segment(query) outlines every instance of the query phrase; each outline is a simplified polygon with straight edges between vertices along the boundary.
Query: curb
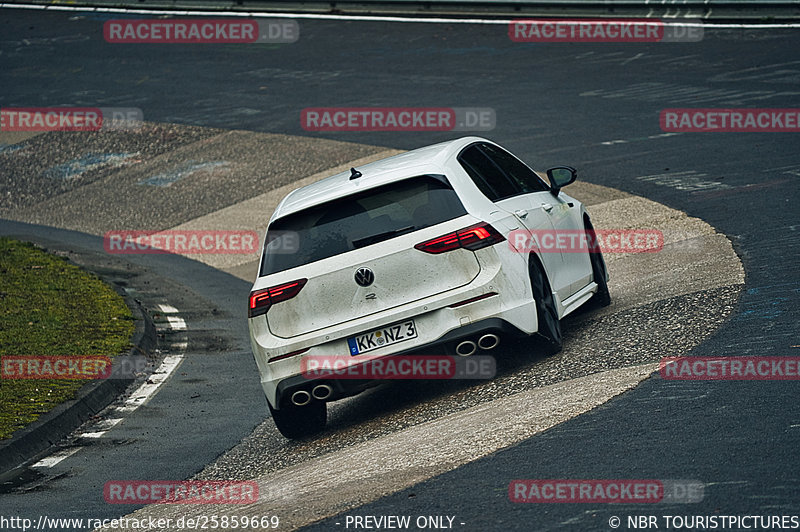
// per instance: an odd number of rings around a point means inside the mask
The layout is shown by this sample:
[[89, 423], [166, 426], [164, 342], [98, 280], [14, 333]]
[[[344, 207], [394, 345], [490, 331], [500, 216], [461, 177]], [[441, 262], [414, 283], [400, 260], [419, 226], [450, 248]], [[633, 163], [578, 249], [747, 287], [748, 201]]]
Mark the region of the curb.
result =
[[[111, 378], [88, 383], [79, 389], [75, 398], [58, 405], [29, 425], [16, 431], [11, 439], [0, 443], [0, 480], [13, 477], [24, 464], [68, 435], [86, 421], [110, 404], [135, 381], [135, 376], [121, 378]], [[153, 351], [157, 341], [156, 331], [151, 318], [138, 301], [124, 294], [125, 301], [134, 316], [135, 330], [131, 340], [133, 346], [127, 354], [117, 356], [112, 360], [115, 368]]]

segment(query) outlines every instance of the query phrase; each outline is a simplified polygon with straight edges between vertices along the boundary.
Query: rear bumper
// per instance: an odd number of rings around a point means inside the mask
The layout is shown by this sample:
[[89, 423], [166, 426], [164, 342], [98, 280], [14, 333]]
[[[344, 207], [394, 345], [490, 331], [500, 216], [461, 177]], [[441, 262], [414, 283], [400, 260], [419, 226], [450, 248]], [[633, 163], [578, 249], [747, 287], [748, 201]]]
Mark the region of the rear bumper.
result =
[[[460, 341], [471, 339], [476, 340], [479, 336], [490, 333], [507, 338], [521, 338], [529, 335], [504, 319], [494, 317], [468, 324], [450, 331], [437, 340], [387, 355], [386, 357], [398, 357], [414, 355], [425, 355], [432, 356], [453, 354], [452, 346]], [[321, 377], [312, 379], [302, 375], [297, 375], [280, 380], [275, 389], [275, 401], [279, 408], [285, 405], [294, 393], [301, 390], [311, 393], [312, 388], [321, 384], [328, 384], [333, 390], [332, 396], [325, 400], [330, 401], [357, 394], [366, 389], [386, 381], [375, 380], [333, 379]]]
[[[445, 295], [436, 295], [354, 320], [287, 340], [272, 335], [263, 316], [249, 319], [251, 346], [260, 374], [262, 387], [269, 403], [275, 408], [279, 408], [288, 391], [302, 385], [308, 386], [311, 382], [301, 373], [302, 360], [307, 356], [342, 357], [348, 367], [359, 363], [358, 357], [351, 357], [346, 339], [378, 328], [410, 319], [414, 319], [419, 336], [407, 344], [399, 343], [382, 348], [375, 355], [382, 357], [412, 354], [443, 354], [443, 347], [460, 339], [498, 331], [502, 336], [534, 334], [537, 329], [536, 307], [531, 292], [527, 263], [519, 254], [500, 245], [476, 251], [476, 256], [481, 264], [481, 273], [470, 285], [451, 291]], [[331, 397], [343, 397], [364, 389], [374, 383], [350, 382], [331, 385], [337, 393]], [[471, 301], [491, 293], [495, 295]], [[297, 354], [281, 358], [290, 353]]]

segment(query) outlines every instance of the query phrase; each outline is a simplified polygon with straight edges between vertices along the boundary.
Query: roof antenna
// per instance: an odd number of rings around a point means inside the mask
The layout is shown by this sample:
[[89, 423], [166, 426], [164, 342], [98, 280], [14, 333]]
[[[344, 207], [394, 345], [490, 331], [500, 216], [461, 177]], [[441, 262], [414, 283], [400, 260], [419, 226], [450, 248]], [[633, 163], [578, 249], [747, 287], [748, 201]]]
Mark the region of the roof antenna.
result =
[[358, 178], [362, 176], [362, 173], [355, 169], [356, 168], [351, 168], [351, 174], [349, 178], [351, 180], [357, 179]]

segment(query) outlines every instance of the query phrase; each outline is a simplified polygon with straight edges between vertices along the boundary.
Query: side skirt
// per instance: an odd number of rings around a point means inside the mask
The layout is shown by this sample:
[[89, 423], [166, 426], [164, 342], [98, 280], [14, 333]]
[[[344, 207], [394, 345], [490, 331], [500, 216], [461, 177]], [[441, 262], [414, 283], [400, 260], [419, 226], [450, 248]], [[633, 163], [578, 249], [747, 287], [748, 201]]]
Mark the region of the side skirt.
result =
[[597, 292], [598, 286], [593, 280], [586, 286], [562, 302], [558, 302], [557, 298], [555, 299], [558, 303], [557, 308], [560, 318], [563, 318], [577, 309], [591, 298], [593, 294]]

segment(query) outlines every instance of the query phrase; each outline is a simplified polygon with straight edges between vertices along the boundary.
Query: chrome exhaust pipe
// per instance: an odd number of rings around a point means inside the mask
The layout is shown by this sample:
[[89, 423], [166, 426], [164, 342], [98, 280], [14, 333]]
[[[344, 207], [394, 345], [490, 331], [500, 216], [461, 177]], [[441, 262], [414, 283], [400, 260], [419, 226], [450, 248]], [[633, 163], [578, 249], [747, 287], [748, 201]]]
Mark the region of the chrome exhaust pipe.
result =
[[455, 349], [457, 355], [464, 357], [470, 356], [476, 352], [477, 346], [475, 342], [469, 340], [463, 341], [458, 344]]
[[298, 390], [292, 394], [291, 399], [292, 403], [297, 406], [303, 406], [308, 404], [311, 400], [311, 395], [307, 391], [303, 390]]
[[481, 349], [485, 350], [489, 350], [493, 349], [499, 345], [500, 339], [497, 335], [493, 334], [484, 334], [478, 341], [478, 345]]
[[333, 390], [331, 386], [326, 384], [321, 384], [314, 387], [312, 391], [312, 395], [315, 399], [320, 400], [324, 400], [329, 398], [332, 394]]

